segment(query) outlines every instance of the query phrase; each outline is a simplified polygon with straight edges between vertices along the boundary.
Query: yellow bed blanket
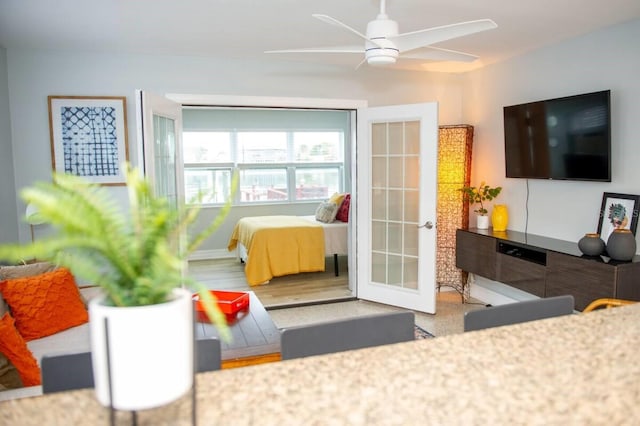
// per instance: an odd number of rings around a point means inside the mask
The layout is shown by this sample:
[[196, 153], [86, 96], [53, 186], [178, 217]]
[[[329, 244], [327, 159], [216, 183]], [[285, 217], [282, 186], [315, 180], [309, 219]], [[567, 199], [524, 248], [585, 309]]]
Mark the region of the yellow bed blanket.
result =
[[296, 216], [258, 216], [242, 218], [236, 224], [232, 233], [228, 246], [229, 251], [235, 250], [239, 241], [246, 247], [248, 255], [245, 270], [248, 283], [253, 286], [268, 282], [272, 277], [306, 272], [325, 271], [324, 236], [322, 226]]

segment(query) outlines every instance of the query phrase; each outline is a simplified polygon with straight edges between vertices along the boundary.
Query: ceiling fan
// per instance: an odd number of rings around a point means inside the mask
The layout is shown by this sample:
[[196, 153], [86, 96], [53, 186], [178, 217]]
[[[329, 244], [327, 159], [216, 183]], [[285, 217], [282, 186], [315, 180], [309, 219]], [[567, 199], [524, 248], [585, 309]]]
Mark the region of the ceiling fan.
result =
[[433, 61], [453, 61], [472, 62], [479, 57], [470, 54], [431, 46], [436, 43], [491, 29], [497, 28], [497, 24], [489, 19], [483, 19], [441, 26], [400, 34], [397, 22], [388, 18], [385, 9], [386, 0], [380, 0], [380, 11], [375, 20], [368, 22], [365, 34], [327, 15], [319, 14], [311, 15], [324, 22], [341, 28], [364, 39], [364, 44], [358, 45], [322, 47], [264, 51], [266, 53], [333, 53], [364, 54], [364, 58], [357, 67], [365, 62], [373, 66], [385, 66], [395, 64], [399, 58], [412, 60]]

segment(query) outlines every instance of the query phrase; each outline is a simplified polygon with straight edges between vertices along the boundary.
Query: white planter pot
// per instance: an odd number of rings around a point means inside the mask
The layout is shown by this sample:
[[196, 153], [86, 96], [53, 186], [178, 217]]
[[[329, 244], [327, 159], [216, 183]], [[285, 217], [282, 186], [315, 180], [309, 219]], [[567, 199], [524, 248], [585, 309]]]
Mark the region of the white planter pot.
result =
[[[102, 304], [102, 298], [93, 299], [89, 304], [92, 358], [96, 397], [102, 405], [121, 410], [140, 410], [160, 406], [178, 399], [191, 389], [193, 381], [193, 310], [191, 293], [185, 289], [175, 289], [174, 299], [166, 303], [136, 307], [113, 307]], [[109, 365], [107, 361], [105, 324], [105, 317], [108, 325]], [[108, 366], [110, 370], [111, 393], [109, 391], [109, 379]]]
[[478, 215], [477, 218], [477, 228], [480, 229], [488, 229], [489, 227], [489, 216], [484, 215]]

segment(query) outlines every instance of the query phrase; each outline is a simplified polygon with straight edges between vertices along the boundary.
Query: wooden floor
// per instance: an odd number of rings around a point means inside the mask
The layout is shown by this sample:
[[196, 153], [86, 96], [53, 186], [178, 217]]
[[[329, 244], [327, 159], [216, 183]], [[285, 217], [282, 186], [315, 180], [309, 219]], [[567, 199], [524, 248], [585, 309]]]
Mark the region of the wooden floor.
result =
[[244, 272], [244, 265], [234, 258], [192, 261], [189, 262], [189, 275], [213, 290], [253, 291], [266, 308], [270, 309], [287, 306], [309, 304], [353, 297], [348, 285], [347, 256], [339, 257], [339, 274], [337, 278], [334, 273], [333, 258], [327, 258], [325, 272], [304, 273], [273, 278], [269, 283], [252, 287], [248, 285]]

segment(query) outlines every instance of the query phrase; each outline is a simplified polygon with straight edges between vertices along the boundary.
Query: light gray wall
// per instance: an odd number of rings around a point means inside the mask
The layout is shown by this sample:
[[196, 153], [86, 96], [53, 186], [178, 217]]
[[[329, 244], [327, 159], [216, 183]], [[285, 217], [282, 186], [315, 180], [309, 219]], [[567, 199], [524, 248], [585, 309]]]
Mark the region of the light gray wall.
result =
[[[640, 49], [638, 43], [640, 39], [640, 19], [580, 37], [498, 64], [467, 74], [464, 91], [463, 120], [475, 125], [473, 159], [472, 183], [483, 181], [505, 188], [497, 201], [507, 205], [509, 210], [509, 229], [523, 231], [576, 242], [587, 232], [596, 232], [603, 192], [640, 194], [640, 155], [637, 126], [640, 109]], [[502, 106], [607, 89], [611, 89], [612, 109], [612, 183], [600, 183], [538, 180], [529, 180], [528, 224], [526, 218], [527, 181], [523, 179], [505, 179]], [[472, 214], [471, 223], [476, 223]]]
[[[169, 93], [323, 98], [367, 100], [370, 106], [436, 101], [440, 102], [440, 124], [456, 124], [460, 122], [462, 111], [462, 76], [436, 73], [424, 73], [386, 70], [363, 67], [357, 70], [345, 70], [319, 64], [251, 61], [180, 56], [140, 55], [8, 49], [7, 54], [9, 101], [12, 118], [12, 138], [15, 162], [15, 185], [17, 189], [30, 185], [35, 181], [50, 179], [51, 166], [47, 99], [47, 95], [110, 95], [127, 96], [130, 158], [135, 164], [137, 148], [134, 93], [137, 88], [162, 94]], [[226, 247], [228, 235], [222, 231], [204, 244], [202, 248], [208, 250]], [[26, 241], [30, 238], [28, 227], [23, 223], [20, 227], [20, 241]], [[113, 193], [126, 204], [124, 188], [112, 188]], [[202, 222], [211, 220], [216, 211], [212, 209], [201, 214]], [[278, 210], [270, 210], [272, 214], [279, 214]]]
[[[1, 166], [6, 171], [6, 148], [13, 150], [16, 191], [41, 179], [49, 179], [51, 167], [47, 107], [47, 95], [127, 95], [130, 149], [132, 160], [136, 161], [134, 90], [139, 88], [159, 93], [188, 93], [260, 96], [338, 98], [367, 100], [371, 106], [431, 101], [440, 101], [440, 124], [466, 123], [474, 125], [473, 183], [483, 180], [505, 187], [498, 201], [507, 204], [510, 212], [510, 228], [575, 241], [584, 233], [595, 231], [603, 192], [640, 194], [640, 154], [633, 129], [639, 113], [640, 85], [640, 49], [636, 46], [640, 35], [640, 21], [636, 20], [577, 38], [463, 75], [376, 70], [362, 68], [356, 71], [342, 71], [326, 66], [295, 63], [221, 60], [201, 57], [178, 57], [25, 50], [7, 50], [5, 58], [0, 54], [0, 117], [7, 117], [7, 86], [11, 133], [7, 131], [6, 118], [0, 118]], [[604, 89], [612, 89], [613, 182], [607, 183], [529, 181], [529, 218], [525, 220], [527, 189], [526, 180], [504, 179], [502, 109], [505, 105]], [[3, 178], [0, 188], [3, 204], [0, 225], [7, 224], [11, 236], [12, 223], [18, 222], [16, 211], [24, 211], [24, 205], [6, 207], [5, 197], [16, 199], [14, 192]], [[227, 235], [218, 234], [202, 248], [212, 249], [226, 246]], [[21, 242], [29, 239], [29, 228], [21, 223], [19, 229]], [[202, 215], [204, 223], [212, 217], [212, 211]], [[113, 189], [116, 196], [124, 198], [122, 189]], [[3, 87], [3, 74], [9, 82]]]
[[14, 177], [13, 154], [11, 139], [11, 125], [10, 116], [9, 93], [7, 73], [7, 61], [6, 50], [0, 47], [0, 243], [15, 242], [18, 238], [18, 218]]

